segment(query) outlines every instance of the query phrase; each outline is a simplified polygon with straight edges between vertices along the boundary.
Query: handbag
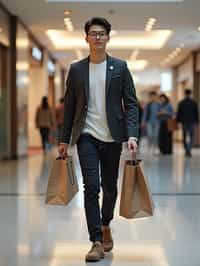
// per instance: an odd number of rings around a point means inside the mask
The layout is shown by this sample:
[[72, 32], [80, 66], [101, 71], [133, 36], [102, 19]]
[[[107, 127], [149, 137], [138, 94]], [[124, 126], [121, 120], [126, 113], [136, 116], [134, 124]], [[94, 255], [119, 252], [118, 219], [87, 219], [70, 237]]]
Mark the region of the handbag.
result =
[[176, 119], [175, 118], [171, 118], [167, 120], [167, 126], [168, 130], [172, 132], [178, 129], [178, 125]]
[[66, 205], [69, 203], [79, 190], [73, 162], [73, 158], [70, 156], [65, 160], [63, 160], [63, 159], [59, 157], [54, 160], [53, 163], [49, 176], [47, 189], [45, 202], [46, 204], [55, 205]]
[[147, 179], [143, 173], [141, 166], [141, 160], [126, 160], [125, 163], [124, 169], [122, 186], [120, 202], [120, 216], [130, 219], [133, 218], [139, 218], [151, 216], [153, 215], [154, 207], [152, 197]]

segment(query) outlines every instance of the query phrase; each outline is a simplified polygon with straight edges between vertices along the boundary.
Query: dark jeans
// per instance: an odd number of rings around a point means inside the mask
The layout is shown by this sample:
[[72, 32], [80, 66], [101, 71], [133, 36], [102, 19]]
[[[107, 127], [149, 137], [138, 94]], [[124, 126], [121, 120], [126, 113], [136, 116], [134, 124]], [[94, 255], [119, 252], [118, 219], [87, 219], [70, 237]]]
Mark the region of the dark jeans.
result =
[[58, 125], [57, 130], [57, 139], [58, 145], [60, 143], [62, 135], [62, 130], [63, 126], [62, 125]]
[[162, 120], [161, 122], [160, 120], [160, 125], [158, 137], [158, 141], [159, 149], [162, 154], [172, 154], [173, 150], [172, 134], [173, 133], [169, 131], [167, 126], [167, 122], [166, 120]]
[[[117, 196], [117, 183], [119, 163], [121, 151], [121, 143], [112, 142], [112, 143], [100, 141], [88, 134], [84, 134], [80, 136], [77, 145], [79, 158], [83, 177], [84, 189], [84, 201], [87, 223], [89, 233], [90, 237], [90, 241], [102, 241], [101, 225], [108, 225], [113, 218], [113, 214]], [[102, 186], [103, 196], [102, 208], [100, 213], [99, 199], [100, 185]], [[101, 182], [99, 181], [101, 176]]]
[[[194, 134], [194, 124], [186, 125], [183, 124], [183, 128], [182, 126], [183, 132], [183, 141], [184, 147], [186, 152], [190, 152], [192, 148], [193, 144]], [[187, 138], [189, 137], [189, 139], [187, 142]]]
[[43, 150], [45, 153], [45, 148], [47, 142], [48, 144], [49, 136], [49, 128], [45, 128], [41, 127], [40, 130], [41, 139]]

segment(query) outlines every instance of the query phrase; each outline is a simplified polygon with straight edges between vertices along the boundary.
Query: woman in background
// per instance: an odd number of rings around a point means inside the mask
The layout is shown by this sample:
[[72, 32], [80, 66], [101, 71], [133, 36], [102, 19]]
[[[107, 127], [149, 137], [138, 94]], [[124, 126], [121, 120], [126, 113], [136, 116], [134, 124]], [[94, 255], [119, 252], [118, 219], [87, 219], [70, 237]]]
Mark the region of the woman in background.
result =
[[161, 155], [162, 154], [172, 154], [173, 148], [172, 132], [168, 129], [168, 125], [167, 124], [168, 120], [172, 118], [173, 116], [173, 108], [170, 102], [168, 97], [164, 94], [159, 95], [160, 105], [158, 109], [158, 116], [160, 125], [159, 128], [158, 143]]
[[47, 145], [49, 141], [49, 136], [50, 130], [53, 126], [53, 115], [48, 103], [48, 98], [45, 96], [43, 96], [41, 101], [41, 105], [37, 108], [35, 120], [36, 124], [36, 127], [39, 129], [41, 138], [42, 146], [44, 154], [46, 154], [46, 151]]

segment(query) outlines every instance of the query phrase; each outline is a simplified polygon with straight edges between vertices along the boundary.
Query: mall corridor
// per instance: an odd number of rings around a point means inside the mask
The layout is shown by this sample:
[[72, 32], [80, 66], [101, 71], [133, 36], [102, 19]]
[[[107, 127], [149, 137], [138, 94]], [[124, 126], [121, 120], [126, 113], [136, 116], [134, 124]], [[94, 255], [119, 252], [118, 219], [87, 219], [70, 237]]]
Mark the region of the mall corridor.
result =
[[[90, 246], [88, 238], [83, 205], [83, 195], [80, 170], [78, 162], [76, 159], [76, 172], [78, 177], [80, 191], [67, 207], [49, 206], [44, 204], [45, 195], [50, 167], [55, 154], [51, 153], [44, 157], [40, 155], [35, 155], [18, 161], [0, 162], [1, 177], [0, 182], [0, 208], [1, 212], [0, 227], [0, 266], [78, 266], [85, 265], [84, 257]], [[86, 265], [109, 266], [199, 266], [200, 260], [199, 246], [200, 220], [200, 181], [199, 177], [200, 165], [200, 154], [198, 150], [194, 150], [193, 158], [185, 158], [181, 149], [178, 145], [173, 156], [157, 156], [153, 158], [145, 152], [140, 155], [144, 160], [144, 170], [149, 180], [155, 204], [155, 212], [153, 217], [135, 220], [126, 220], [118, 215], [119, 200], [118, 201], [112, 228], [115, 244], [113, 252], [107, 253], [106, 258], [95, 264], [91, 263]], [[123, 166], [123, 158], [122, 154], [121, 170]], [[73, 154], [77, 158], [76, 153]]]
[[[0, 266], [179, 266], [200, 266], [200, 90], [200, 0], [0, 0]], [[120, 158], [121, 144], [125, 147], [125, 141], [129, 149], [136, 150], [138, 145], [143, 170], [149, 182], [155, 208], [153, 217], [137, 219], [125, 219], [119, 215], [122, 180], [125, 159], [131, 158], [129, 152], [123, 149]], [[75, 169], [79, 186], [79, 192], [67, 206], [52, 206], [45, 204], [48, 180], [52, 165], [58, 154], [58, 146], [61, 158], [66, 156], [68, 146], [75, 162]], [[116, 181], [119, 157], [120, 161], [117, 204], [111, 226], [115, 247], [102, 259], [105, 240], [102, 231], [108, 229], [116, 197]], [[104, 187], [104, 205], [102, 218], [99, 213], [98, 203], [99, 179]], [[89, 251], [89, 260], [99, 260], [95, 263], [86, 263]], [[82, 173], [77, 153], [77, 146], [79, 151]], [[90, 231], [90, 243], [87, 227], [88, 221]], [[85, 190], [83, 194], [83, 171]], [[87, 221], [84, 214], [86, 205]], [[102, 190], [99, 199], [102, 201]]]

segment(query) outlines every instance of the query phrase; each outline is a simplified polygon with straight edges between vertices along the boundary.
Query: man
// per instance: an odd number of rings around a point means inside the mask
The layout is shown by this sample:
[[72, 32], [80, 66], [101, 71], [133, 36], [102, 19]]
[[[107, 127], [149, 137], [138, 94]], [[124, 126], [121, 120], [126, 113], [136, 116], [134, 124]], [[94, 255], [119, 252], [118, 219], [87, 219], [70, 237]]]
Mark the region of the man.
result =
[[[128, 141], [128, 149], [136, 153], [138, 132], [138, 108], [134, 85], [132, 79], [125, 62], [110, 56], [106, 54], [106, 46], [110, 38], [109, 34], [112, 27], [106, 19], [95, 17], [88, 21], [85, 25], [86, 41], [89, 45], [90, 53], [89, 57], [71, 65], [66, 84], [66, 90], [64, 104], [64, 124], [62, 140], [59, 147], [59, 152], [61, 156], [66, 157], [71, 136], [71, 145], [77, 144], [77, 148], [83, 177], [84, 189], [84, 200], [87, 223], [90, 240], [93, 244], [91, 249], [86, 256], [86, 261], [98, 261], [104, 257], [104, 251], [110, 251], [113, 247], [113, 241], [109, 225], [112, 219], [117, 196], [117, 181], [118, 171], [122, 142]], [[103, 199], [101, 213], [98, 200], [100, 188], [100, 184], [99, 163], [101, 174], [101, 184], [103, 192]]]
[[[185, 98], [178, 104], [177, 117], [176, 116], [177, 122], [178, 122], [182, 124], [183, 138], [183, 143], [185, 150], [185, 155], [189, 157], [191, 156], [191, 150], [193, 145], [194, 135], [195, 124], [199, 124], [199, 118], [198, 107], [196, 103], [191, 97], [192, 93], [190, 89], [186, 89], [185, 92]], [[189, 136], [189, 140], [187, 140], [188, 138]]]
[[142, 121], [142, 127], [146, 127], [148, 140], [150, 150], [154, 153], [156, 152], [156, 149], [158, 145], [158, 135], [159, 125], [158, 116], [159, 104], [157, 100], [157, 95], [155, 91], [151, 91], [150, 93], [149, 91], [149, 101], [145, 107], [144, 109]]
[[59, 103], [56, 107], [55, 112], [56, 122], [58, 138], [58, 144], [61, 138], [62, 129], [64, 118], [64, 99], [63, 97], [59, 99]]

